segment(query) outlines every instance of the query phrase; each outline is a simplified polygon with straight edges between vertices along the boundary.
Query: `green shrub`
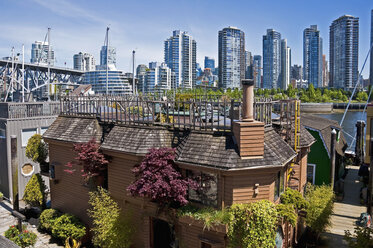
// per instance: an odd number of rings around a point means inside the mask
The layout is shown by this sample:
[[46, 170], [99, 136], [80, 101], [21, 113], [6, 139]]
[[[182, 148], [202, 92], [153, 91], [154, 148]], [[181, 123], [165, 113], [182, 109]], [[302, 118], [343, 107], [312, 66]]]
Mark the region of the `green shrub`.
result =
[[26, 203], [31, 205], [34, 206], [39, 206], [44, 207], [45, 205], [46, 196], [45, 192], [46, 188], [45, 184], [40, 174], [34, 174], [31, 178], [27, 184], [25, 188], [23, 199]]
[[298, 210], [306, 209], [308, 205], [308, 202], [307, 202], [299, 191], [288, 188], [287, 188], [283, 194], [281, 194], [280, 200], [281, 198], [281, 203], [286, 204], [290, 204], [292, 205]]
[[313, 232], [317, 234], [325, 231], [330, 224], [330, 218], [333, 211], [333, 206], [334, 194], [332, 188], [328, 185], [316, 186], [312, 185], [308, 185], [306, 194], [305, 198], [308, 202], [307, 214], [306, 221], [307, 226], [309, 226]]
[[79, 240], [85, 235], [86, 231], [86, 227], [81, 223], [79, 219], [74, 216], [70, 214], [64, 214], [59, 217], [53, 222], [52, 231], [52, 236], [61, 240], [64, 241], [69, 237], [73, 238], [74, 239]]
[[372, 228], [368, 227], [362, 227], [356, 226], [354, 231], [354, 235], [351, 234], [350, 231], [346, 230], [344, 238], [347, 242], [349, 247], [353, 248], [372, 247], [373, 247], [373, 232]]
[[4, 193], [0, 192], [0, 198], [3, 198], [3, 194]]
[[52, 228], [56, 219], [61, 216], [61, 214], [58, 210], [52, 209], [45, 209], [41, 214], [39, 218], [39, 227], [42, 231], [43, 230], [50, 232], [52, 231]]
[[178, 216], [180, 217], [184, 216], [188, 216], [193, 218], [197, 220], [200, 220], [204, 222], [204, 228], [210, 229], [213, 225], [220, 224], [225, 224], [229, 223], [230, 219], [230, 212], [226, 209], [221, 210], [217, 210], [212, 208], [198, 208], [191, 205], [187, 205], [182, 207], [181, 207], [178, 212]]
[[41, 135], [39, 134], [34, 134], [28, 141], [26, 148], [26, 156], [31, 159], [31, 160], [40, 164], [41, 163], [45, 162], [46, 158], [47, 160], [48, 152], [47, 146], [44, 142]]
[[243, 247], [247, 248], [256, 247], [275, 247], [275, 238], [276, 234], [275, 230], [278, 219], [278, 217], [275, 204], [267, 200], [263, 200], [254, 203], [246, 204], [235, 204], [230, 207], [231, 219], [228, 225], [228, 236], [230, 241], [229, 244], [232, 247]]
[[276, 207], [279, 217], [283, 218], [284, 220], [289, 222], [291, 225], [295, 226], [297, 222], [297, 217], [296, 211], [293, 205], [291, 204], [278, 204]]
[[20, 232], [16, 226], [10, 226], [8, 230], [5, 233], [5, 237], [7, 238], [19, 246], [23, 248], [33, 246], [36, 242], [37, 235], [35, 233], [28, 231], [24, 226], [22, 232]]
[[99, 246], [105, 248], [109, 247], [118, 248], [126, 248], [131, 246], [132, 242], [131, 238], [132, 238], [134, 230], [130, 220], [129, 216], [124, 216], [121, 214], [121, 210], [116, 202], [111, 198], [109, 193], [104, 189], [98, 186], [98, 190], [90, 193], [90, 200], [89, 198], [90, 209], [88, 210], [88, 214], [92, 219], [93, 226], [92, 230], [94, 235], [92, 240], [94, 245]]

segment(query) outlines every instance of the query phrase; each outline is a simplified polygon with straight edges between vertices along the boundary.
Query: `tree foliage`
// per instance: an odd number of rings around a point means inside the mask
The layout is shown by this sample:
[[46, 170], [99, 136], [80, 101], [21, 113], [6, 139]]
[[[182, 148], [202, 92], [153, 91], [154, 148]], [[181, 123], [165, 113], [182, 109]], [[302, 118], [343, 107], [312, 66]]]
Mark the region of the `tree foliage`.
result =
[[307, 214], [306, 221], [307, 225], [311, 228], [313, 232], [318, 233], [324, 232], [330, 224], [330, 218], [333, 211], [333, 207], [334, 193], [331, 187], [328, 185], [317, 186], [313, 185], [308, 185], [306, 194], [305, 199], [309, 202], [307, 210]]
[[228, 224], [228, 236], [230, 241], [229, 243], [230, 247], [252, 248], [257, 247], [275, 247], [275, 238], [276, 234], [275, 229], [278, 219], [277, 211], [275, 204], [266, 200], [261, 201], [249, 204], [235, 204], [231, 206], [230, 211], [232, 216], [230, 221]]
[[23, 226], [22, 231], [22, 232], [19, 231], [17, 226], [12, 225], [14, 226], [10, 226], [8, 230], [6, 231], [4, 235], [5, 237], [13, 242], [20, 247], [24, 248], [27, 247], [32, 247], [35, 245], [37, 236], [36, 234], [32, 232], [27, 230], [25, 226]]
[[43, 207], [45, 206], [46, 196], [45, 192], [46, 188], [46, 186], [40, 174], [34, 174], [31, 178], [27, 184], [25, 188], [23, 199], [26, 203], [31, 205], [34, 206]]
[[182, 205], [186, 205], [188, 202], [187, 198], [188, 188], [197, 189], [197, 184], [194, 180], [187, 178], [183, 178], [174, 162], [175, 154], [174, 149], [168, 148], [158, 148], [160, 149], [152, 148], [141, 163], [140, 165], [136, 165], [132, 170], [135, 176], [135, 180], [127, 189], [132, 196], [140, 196], [149, 198], [154, 201], [163, 206], [175, 203]]
[[46, 209], [40, 214], [39, 221], [39, 227], [40, 229], [45, 231], [50, 232], [52, 231], [52, 228], [56, 219], [61, 216], [61, 214], [58, 210], [54, 209]]
[[99, 145], [96, 141], [94, 137], [86, 143], [82, 143], [74, 144], [74, 150], [77, 154], [77, 157], [75, 157], [75, 161], [67, 163], [65, 166], [69, 168], [64, 170], [69, 173], [74, 173], [76, 169], [73, 169], [73, 165], [76, 164], [81, 165], [83, 168], [81, 172], [83, 177], [87, 180], [90, 178], [100, 175], [107, 168], [108, 162], [104, 155], [99, 151]]
[[291, 189], [292, 188], [287, 188], [283, 194], [281, 194], [280, 199], [281, 199], [281, 203], [285, 204], [289, 204], [293, 205], [296, 210], [300, 210], [307, 209], [308, 203], [304, 198], [302, 194], [299, 191]]
[[109, 192], [99, 186], [97, 191], [91, 192], [89, 193], [90, 197], [89, 201], [90, 209], [88, 210], [88, 214], [92, 219], [93, 226], [92, 230], [94, 234], [92, 240], [94, 245], [104, 248], [110, 248], [108, 247], [119, 248], [125, 248], [130, 247], [132, 242], [131, 240], [134, 230], [129, 219], [129, 216], [124, 216], [121, 214], [121, 210], [116, 202], [111, 198]]
[[70, 214], [64, 214], [60, 216], [54, 221], [52, 228], [52, 236], [56, 238], [60, 239], [64, 241], [68, 238], [70, 237], [74, 239], [79, 240], [85, 235], [86, 231], [86, 227], [82, 224], [78, 218]]
[[362, 227], [356, 226], [354, 230], [354, 234], [353, 236], [349, 230], [345, 230], [345, 234], [344, 238], [347, 242], [348, 243], [348, 247], [353, 248], [372, 247], [373, 247], [373, 229], [370, 227]]
[[44, 142], [41, 135], [39, 134], [34, 134], [28, 141], [26, 148], [26, 156], [31, 159], [31, 160], [40, 164], [44, 162], [45, 162], [48, 156], [48, 150], [47, 146]]

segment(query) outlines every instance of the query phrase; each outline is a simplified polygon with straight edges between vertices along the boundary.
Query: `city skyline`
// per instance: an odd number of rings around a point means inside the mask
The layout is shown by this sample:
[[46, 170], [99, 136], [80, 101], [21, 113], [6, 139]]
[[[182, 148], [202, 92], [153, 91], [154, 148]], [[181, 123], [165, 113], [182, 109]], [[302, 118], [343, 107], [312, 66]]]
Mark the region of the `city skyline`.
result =
[[[370, 37], [370, 10], [373, 6], [371, 2], [362, 0], [353, 2], [341, 1], [326, 2], [316, 1], [304, 11], [304, 7], [289, 3], [285, 14], [274, 10], [284, 4], [273, 1], [264, 7], [259, 3], [247, 3], [241, 0], [237, 7], [218, 1], [206, 1], [202, 3], [198, 1], [181, 1], [178, 7], [171, 5], [166, 1], [155, 7], [147, 1], [140, 3], [124, 3], [111, 1], [120, 7], [113, 9], [96, 1], [88, 2], [56, 1], [29, 0], [20, 2], [5, 1], [3, 21], [0, 25], [4, 31], [0, 36], [0, 57], [9, 56], [12, 45], [19, 51], [24, 42], [26, 62], [30, 57], [31, 43], [43, 39], [49, 25], [52, 29], [51, 34], [51, 43], [55, 50], [56, 65], [72, 67], [73, 63], [73, 55], [81, 51], [89, 53], [98, 59], [100, 48], [103, 44], [106, 25], [110, 26], [111, 45], [117, 48], [117, 55], [118, 69], [125, 71], [131, 71], [131, 51], [136, 49], [136, 64], [146, 64], [150, 61], [163, 61], [163, 42], [172, 30], [185, 30], [195, 39], [198, 45], [197, 52], [197, 62], [203, 64], [204, 56], [213, 57], [217, 62], [218, 54], [218, 31], [227, 26], [236, 26], [246, 34], [245, 48], [254, 55], [262, 55], [261, 40], [262, 36], [266, 29], [272, 28], [280, 32], [288, 41], [289, 46], [292, 50], [292, 64], [303, 64], [302, 41], [303, 30], [311, 25], [318, 25], [323, 39], [324, 54], [329, 55], [328, 47], [329, 39], [328, 29], [332, 21], [343, 15], [348, 14], [360, 17], [359, 62], [360, 68], [368, 50]], [[133, 21], [134, 15], [130, 13], [123, 15], [120, 6], [134, 9], [143, 10], [144, 15]], [[170, 13], [167, 17], [155, 14], [159, 7]], [[17, 14], [23, 16], [11, 22], [5, 21]], [[172, 13], [177, 8], [183, 9], [182, 13]], [[363, 74], [366, 79], [370, 71], [365, 69]], [[257, 22], [248, 21], [247, 16]], [[207, 17], [210, 21], [204, 22]]]

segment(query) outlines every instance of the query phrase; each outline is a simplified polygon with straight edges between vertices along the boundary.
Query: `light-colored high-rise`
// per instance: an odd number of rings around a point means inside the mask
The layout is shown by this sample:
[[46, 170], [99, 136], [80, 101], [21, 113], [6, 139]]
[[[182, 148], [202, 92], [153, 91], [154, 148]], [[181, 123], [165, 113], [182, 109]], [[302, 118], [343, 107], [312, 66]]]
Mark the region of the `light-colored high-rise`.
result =
[[326, 55], [324, 55], [326, 54], [322, 55], [323, 61], [322, 59], [323, 63], [323, 69], [322, 73], [323, 81], [322, 79], [323, 83], [323, 87], [328, 87], [329, 85], [329, 78], [328, 61], [326, 59]]
[[150, 62], [149, 64], [149, 68], [146, 72], [145, 77], [145, 92], [153, 93], [154, 92], [160, 92], [168, 90], [170, 90], [172, 86], [174, 78], [174, 74], [168, 66], [164, 63]]
[[235, 27], [229, 27], [219, 31], [218, 51], [219, 49], [219, 87], [227, 89], [228, 88], [241, 88], [241, 80], [245, 78], [245, 67], [246, 63], [245, 58], [245, 36], [244, 32], [239, 29]]
[[310, 27], [305, 29], [303, 33], [303, 70], [304, 70], [303, 74], [304, 80], [308, 81], [308, 84], [313, 84], [315, 88], [323, 87], [322, 74], [323, 67], [322, 66], [322, 39], [320, 35], [320, 31], [317, 29], [317, 25], [311, 25]]
[[281, 88], [285, 90], [286, 90], [291, 82], [291, 50], [287, 45], [287, 41], [288, 40], [285, 39], [281, 40]]
[[[116, 66], [116, 48], [111, 46], [110, 45], [107, 49], [107, 46], [103, 46], [101, 47], [100, 56], [100, 63], [101, 69], [105, 69], [106, 67], [106, 63], [109, 65], [107, 66], [113, 70], [115, 70]], [[108, 58], [107, 56], [108, 53]]]
[[30, 62], [33, 63], [37, 64], [48, 65], [48, 61], [51, 66], [53, 66], [54, 65], [55, 57], [54, 51], [52, 47], [48, 45], [48, 42], [36, 41], [32, 45], [31, 54], [31, 58]]
[[261, 77], [262, 79], [262, 57], [259, 55], [254, 55], [253, 60], [253, 72], [254, 84], [256, 88], [261, 88], [262, 86]]
[[196, 41], [188, 34], [179, 30], [174, 30], [172, 36], [164, 42], [164, 60], [166, 64], [175, 74], [175, 88], [194, 88], [196, 81], [196, 52], [197, 48]]
[[277, 89], [282, 87], [281, 79], [281, 34], [273, 29], [267, 29], [267, 34], [263, 36], [263, 88], [271, 89], [273, 88]]
[[329, 40], [330, 44], [329, 53], [330, 72], [329, 85], [330, 87], [339, 88], [350, 89], [354, 87], [358, 78], [358, 57], [359, 35], [359, 18], [349, 15], [344, 15], [333, 21], [330, 27], [330, 38]]
[[87, 71], [91, 71], [95, 70], [96, 63], [95, 62], [95, 58], [91, 54], [79, 52], [79, 53], [74, 55], [73, 58], [73, 68], [76, 70]]

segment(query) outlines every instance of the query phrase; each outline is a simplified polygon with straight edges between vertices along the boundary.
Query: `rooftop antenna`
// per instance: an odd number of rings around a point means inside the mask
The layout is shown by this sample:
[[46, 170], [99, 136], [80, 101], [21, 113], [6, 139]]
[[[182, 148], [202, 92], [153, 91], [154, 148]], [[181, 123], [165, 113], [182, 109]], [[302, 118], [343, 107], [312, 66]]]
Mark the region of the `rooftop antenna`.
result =
[[106, 46], [106, 95], [108, 95], [108, 55], [109, 39], [109, 27], [107, 27], [106, 32], [105, 40], [104, 42], [104, 46]]

